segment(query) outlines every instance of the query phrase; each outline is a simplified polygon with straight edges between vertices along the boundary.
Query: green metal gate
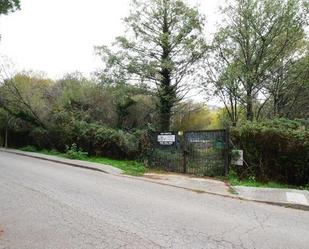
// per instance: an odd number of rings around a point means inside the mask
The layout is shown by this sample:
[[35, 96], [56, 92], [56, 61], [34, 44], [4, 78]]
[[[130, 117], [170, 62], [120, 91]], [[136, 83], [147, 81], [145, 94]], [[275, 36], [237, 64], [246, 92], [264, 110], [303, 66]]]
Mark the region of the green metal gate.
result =
[[176, 133], [172, 132], [166, 133], [154, 133], [150, 135], [151, 147], [148, 154], [148, 164], [152, 167], [174, 172], [185, 173], [203, 176], [217, 176], [226, 175], [228, 172], [229, 159], [228, 161], [228, 149], [229, 134], [228, 130], [207, 130], [205, 131], [190, 131], [182, 133]]

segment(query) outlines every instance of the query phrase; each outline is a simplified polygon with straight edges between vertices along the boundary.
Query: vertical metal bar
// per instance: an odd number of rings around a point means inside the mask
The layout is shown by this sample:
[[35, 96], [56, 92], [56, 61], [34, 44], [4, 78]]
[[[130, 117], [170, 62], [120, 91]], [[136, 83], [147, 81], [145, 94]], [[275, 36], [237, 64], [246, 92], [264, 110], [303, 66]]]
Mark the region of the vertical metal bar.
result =
[[225, 176], [227, 176], [229, 172], [229, 134], [230, 136], [229, 128], [226, 128], [225, 131], [225, 150], [224, 155], [225, 153], [224, 157], [225, 165], [224, 169], [225, 167], [225, 173], [224, 171]]
[[187, 172], [187, 138], [186, 133], [187, 135], [186, 131], [183, 135], [183, 144], [182, 149], [183, 165], [183, 173], [186, 174]]

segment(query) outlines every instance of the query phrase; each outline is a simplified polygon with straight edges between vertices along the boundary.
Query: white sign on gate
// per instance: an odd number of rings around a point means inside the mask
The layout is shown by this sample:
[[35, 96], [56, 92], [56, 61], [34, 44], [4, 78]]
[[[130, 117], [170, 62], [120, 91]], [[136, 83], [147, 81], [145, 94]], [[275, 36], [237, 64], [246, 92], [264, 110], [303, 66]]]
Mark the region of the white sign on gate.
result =
[[176, 141], [176, 136], [170, 133], [161, 133], [161, 134], [157, 136], [157, 140], [160, 145], [173, 145]]

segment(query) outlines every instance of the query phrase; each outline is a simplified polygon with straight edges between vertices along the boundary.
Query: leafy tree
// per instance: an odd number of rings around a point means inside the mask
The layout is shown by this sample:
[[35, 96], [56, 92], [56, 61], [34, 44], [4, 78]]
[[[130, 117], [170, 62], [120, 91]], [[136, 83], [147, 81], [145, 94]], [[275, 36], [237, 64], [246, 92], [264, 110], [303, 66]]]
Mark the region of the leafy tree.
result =
[[20, 9], [20, 0], [1, 0], [0, 3], [0, 15], [3, 14], [5, 15], [11, 12], [13, 12], [19, 9]]
[[305, 47], [306, 51], [304, 56], [296, 60], [292, 63], [286, 68], [282, 68], [282, 71], [280, 71], [280, 77], [276, 77], [271, 83], [266, 86], [267, 90], [271, 97], [270, 104], [273, 106], [270, 109], [271, 113], [267, 116], [272, 117], [302, 118], [309, 118], [309, 101], [308, 97], [309, 91], [309, 83], [308, 79], [309, 75], [309, 52], [308, 47]]
[[10, 115], [28, 122], [33, 125], [38, 126], [45, 127], [46, 123], [44, 121], [49, 113], [48, 107], [46, 105], [44, 98], [45, 91], [51, 82], [49, 79], [45, 79], [42, 75], [36, 75], [30, 72], [26, 73], [21, 73], [16, 75], [10, 79], [5, 79], [0, 89], [1, 98], [0, 99], [0, 106], [7, 111]]
[[231, 125], [235, 126], [239, 120], [240, 110], [240, 97], [242, 93], [241, 83], [234, 71], [235, 69], [234, 64], [230, 65], [226, 68], [225, 62], [221, 60], [219, 55], [215, 54], [212, 59], [207, 58], [206, 62], [207, 68], [206, 82], [204, 84], [206, 91], [212, 90], [210, 89], [209, 84], [213, 84], [212, 92], [211, 94], [218, 97], [223, 103], [228, 117], [230, 121]]
[[173, 130], [185, 131], [194, 130], [202, 130], [219, 128], [219, 122], [217, 112], [209, 110], [209, 108], [203, 104], [199, 103], [194, 103], [191, 101], [185, 102], [178, 105], [176, 109], [176, 113], [173, 117]]
[[[117, 124], [117, 128], [122, 129], [128, 130], [133, 129], [137, 127], [144, 128], [148, 122], [146, 121], [153, 121], [151, 117], [155, 111], [152, 106], [156, 104], [155, 100], [154, 93], [148, 89], [141, 86], [135, 86], [124, 82], [120, 82], [115, 84], [109, 85], [103, 85], [103, 87], [113, 98], [113, 104], [116, 108], [116, 110], [118, 117]], [[135, 111], [139, 111], [136, 114]]]
[[203, 33], [203, 25], [204, 19], [197, 9], [189, 7], [183, 0], [147, 0], [143, 1], [133, 0], [130, 15], [125, 20], [128, 30], [125, 36], [117, 37], [113, 51], [104, 46], [96, 49], [106, 63], [106, 67], [103, 71], [103, 79], [106, 75], [112, 75], [110, 78], [117, 80], [145, 83], [156, 89], [156, 94], [159, 100], [157, 107], [160, 115], [160, 128], [167, 131], [170, 127], [172, 109], [178, 101], [182, 99], [188, 90], [192, 86], [193, 76], [196, 71], [196, 65], [200, 60], [204, 54], [206, 48]]
[[70, 122], [74, 120], [79, 120], [91, 123], [94, 122], [113, 127], [116, 126], [117, 120], [117, 115], [113, 97], [110, 91], [98, 84], [86, 78], [80, 73], [76, 72], [76, 73], [66, 75], [61, 79], [57, 81], [49, 88], [48, 93], [49, 107], [51, 105], [53, 122], [57, 123], [61, 126], [67, 126], [70, 130]]
[[[213, 48], [215, 53], [208, 64], [216, 65], [210, 69], [216, 71], [211, 75], [216, 75], [219, 80], [211, 80], [219, 92], [223, 91], [229, 97], [236, 98], [230, 106], [235, 106], [235, 100], [246, 107], [246, 115], [248, 120], [253, 120], [271, 97], [267, 89], [277, 78], [282, 76], [282, 69], [287, 68], [298, 58], [300, 45], [305, 38], [305, 28], [307, 24], [308, 16], [308, 2], [300, 0], [234, 0], [223, 11], [225, 19], [214, 39]], [[264, 103], [260, 104], [254, 116], [254, 104], [259, 99], [263, 99]]]

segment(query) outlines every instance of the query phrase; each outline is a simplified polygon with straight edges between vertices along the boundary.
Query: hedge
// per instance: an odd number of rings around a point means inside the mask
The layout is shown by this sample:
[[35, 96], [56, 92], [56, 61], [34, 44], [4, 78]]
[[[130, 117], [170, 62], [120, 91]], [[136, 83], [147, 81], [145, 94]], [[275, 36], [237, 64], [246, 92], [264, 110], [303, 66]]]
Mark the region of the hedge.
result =
[[70, 146], [75, 143], [80, 149], [89, 153], [89, 155], [101, 156], [105, 156], [116, 159], [133, 159], [137, 158], [141, 155], [143, 146], [142, 145], [146, 132], [147, 131], [142, 131], [128, 132], [111, 128], [99, 124], [84, 122], [86, 121], [76, 121], [68, 126], [70, 127], [58, 126], [49, 127], [49, 129], [35, 128], [28, 132], [22, 132], [10, 131], [9, 142], [9, 147], [21, 147], [29, 145], [34, 146], [38, 149], [48, 149], [50, 150], [55, 149], [61, 152], [65, 152], [66, 146]]
[[309, 184], [309, 132], [299, 122], [281, 119], [258, 123], [254, 122], [249, 122], [235, 128], [231, 128], [231, 138], [234, 144], [235, 148], [244, 150], [244, 159], [248, 166], [233, 166], [239, 177], [244, 178], [254, 176], [257, 180], [265, 182], [270, 181], [276, 181], [282, 183], [303, 186]]

